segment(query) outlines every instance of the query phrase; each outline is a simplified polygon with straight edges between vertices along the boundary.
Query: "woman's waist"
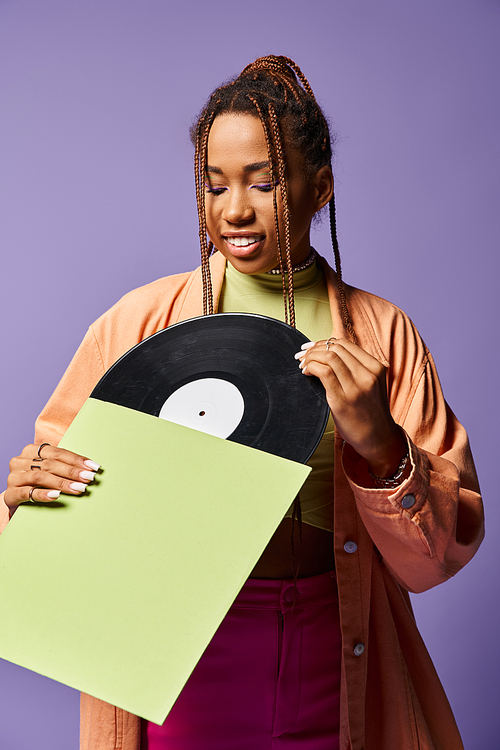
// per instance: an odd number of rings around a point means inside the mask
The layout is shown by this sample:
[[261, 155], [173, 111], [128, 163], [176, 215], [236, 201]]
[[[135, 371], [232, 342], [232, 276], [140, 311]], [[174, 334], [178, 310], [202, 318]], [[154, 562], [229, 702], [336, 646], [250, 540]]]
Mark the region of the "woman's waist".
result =
[[320, 606], [338, 601], [336, 578], [332, 570], [321, 574], [297, 579], [271, 579], [249, 578], [236, 598], [232, 607], [243, 609], [277, 609], [283, 612], [292, 608], [296, 610], [312, 606]]
[[290, 518], [284, 518], [277, 529], [251, 573], [249, 578], [276, 579], [284, 579], [305, 578], [318, 575], [333, 570], [334, 566], [333, 545], [333, 536], [332, 532], [304, 523], [299, 528], [299, 522]]

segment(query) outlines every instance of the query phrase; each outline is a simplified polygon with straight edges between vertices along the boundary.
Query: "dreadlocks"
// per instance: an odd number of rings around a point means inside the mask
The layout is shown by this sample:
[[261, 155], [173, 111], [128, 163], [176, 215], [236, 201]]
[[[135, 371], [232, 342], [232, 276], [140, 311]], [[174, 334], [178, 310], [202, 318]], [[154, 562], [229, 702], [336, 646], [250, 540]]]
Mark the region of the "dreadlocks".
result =
[[[315, 98], [308, 81], [298, 66], [288, 57], [270, 55], [259, 58], [244, 69], [241, 74], [214, 91], [191, 129], [191, 135], [195, 148], [195, 173], [202, 269], [204, 314], [213, 314], [213, 300], [209, 260], [214, 248], [207, 235], [204, 180], [207, 162], [208, 137], [212, 123], [218, 115], [231, 113], [250, 114], [260, 118], [266, 140], [273, 187], [273, 200], [277, 245], [277, 262], [282, 273], [285, 314], [285, 321], [295, 327], [295, 316], [291, 251], [290, 220], [286, 178], [286, 144], [299, 149], [311, 174], [316, 173], [321, 167], [331, 164], [332, 154], [330, 131], [325, 117]], [[335, 202], [333, 193], [329, 204], [331, 234], [335, 260], [336, 275], [344, 326], [351, 338], [356, 340], [347, 305], [345, 287], [342, 279], [340, 256], [336, 228]], [[277, 192], [279, 186], [283, 215], [283, 238], [280, 233]]]

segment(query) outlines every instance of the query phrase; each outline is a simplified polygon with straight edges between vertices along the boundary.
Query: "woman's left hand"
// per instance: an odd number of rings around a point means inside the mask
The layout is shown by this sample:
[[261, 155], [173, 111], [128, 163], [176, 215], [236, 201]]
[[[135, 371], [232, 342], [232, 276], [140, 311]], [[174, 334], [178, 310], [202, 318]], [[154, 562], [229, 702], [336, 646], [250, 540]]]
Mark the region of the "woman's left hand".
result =
[[391, 415], [387, 393], [386, 368], [376, 359], [348, 339], [332, 339], [325, 341], [306, 343], [303, 350], [295, 355], [304, 374], [317, 376], [323, 384], [337, 430], [342, 436], [368, 463], [370, 471], [376, 476], [387, 477], [395, 473], [399, 463], [407, 451], [407, 444], [403, 433]]

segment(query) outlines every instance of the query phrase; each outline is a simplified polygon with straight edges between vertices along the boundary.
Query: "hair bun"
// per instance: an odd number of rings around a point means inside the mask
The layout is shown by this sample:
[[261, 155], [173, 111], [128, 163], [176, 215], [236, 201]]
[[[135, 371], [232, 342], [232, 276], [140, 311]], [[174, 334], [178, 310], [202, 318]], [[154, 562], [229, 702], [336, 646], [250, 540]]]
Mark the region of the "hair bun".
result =
[[300, 90], [299, 79], [304, 90], [316, 101], [310, 84], [298, 65], [290, 58], [283, 56], [268, 55], [258, 58], [252, 63], [246, 66], [240, 75], [243, 76], [251, 73], [255, 73], [267, 71], [276, 76], [287, 79], [289, 83], [291, 82], [294, 86]]
[[283, 57], [283, 55], [267, 55], [264, 57], [258, 57], [256, 60], [241, 71], [241, 75], [246, 75], [249, 73], [256, 73], [262, 71], [268, 71], [271, 73], [277, 73], [280, 75], [285, 76], [296, 84], [298, 80], [292, 67], [296, 64], [288, 57]]

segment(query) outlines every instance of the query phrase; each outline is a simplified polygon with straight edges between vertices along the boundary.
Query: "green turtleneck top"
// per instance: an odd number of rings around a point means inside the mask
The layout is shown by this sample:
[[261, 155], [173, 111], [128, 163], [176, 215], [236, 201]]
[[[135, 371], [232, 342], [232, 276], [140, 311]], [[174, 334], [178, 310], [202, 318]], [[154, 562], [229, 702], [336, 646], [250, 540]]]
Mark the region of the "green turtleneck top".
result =
[[[240, 273], [230, 264], [226, 264], [225, 276], [218, 308], [218, 312], [246, 312], [264, 315], [284, 321], [284, 305], [281, 275], [265, 274], [251, 275]], [[334, 426], [331, 414], [325, 432], [315, 452], [308, 462], [312, 469], [300, 493], [302, 517], [303, 522], [329, 531], [333, 531], [333, 471], [334, 449]], [[294, 294], [297, 328], [312, 341], [328, 339], [332, 334], [332, 320], [325, 277], [320, 267], [314, 262], [310, 267], [294, 273]], [[291, 507], [285, 516], [292, 517]]]

